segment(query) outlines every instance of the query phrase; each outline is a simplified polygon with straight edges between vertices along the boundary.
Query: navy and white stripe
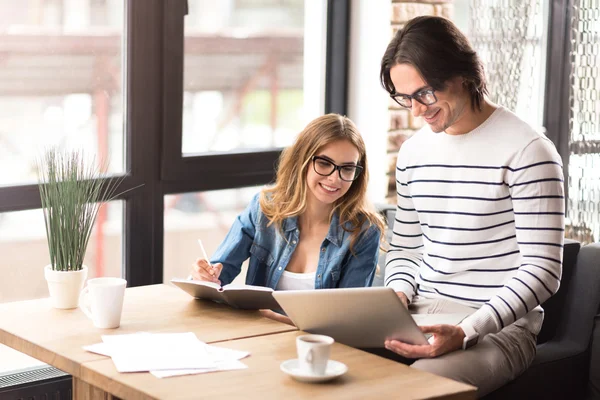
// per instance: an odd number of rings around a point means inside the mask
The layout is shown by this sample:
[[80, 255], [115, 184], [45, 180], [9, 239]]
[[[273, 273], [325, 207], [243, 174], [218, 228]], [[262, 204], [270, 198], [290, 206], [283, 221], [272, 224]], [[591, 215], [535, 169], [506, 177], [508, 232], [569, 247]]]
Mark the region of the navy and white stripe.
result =
[[561, 275], [564, 226], [564, 192], [561, 160], [552, 143], [505, 109], [499, 108], [487, 121], [470, 134], [454, 136], [433, 133], [427, 126], [404, 143], [399, 154], [396, 174], [398, 202], [393, 236], [386, 262], [385, 284], [408, 295], [445, 298], [468, 304], [479, 309], [467, 321], [482, 335], [494, 332], [528, 315], [519, 323], [537, 333], [541, 326], [542, 310], [538, 306], [558, 290]]

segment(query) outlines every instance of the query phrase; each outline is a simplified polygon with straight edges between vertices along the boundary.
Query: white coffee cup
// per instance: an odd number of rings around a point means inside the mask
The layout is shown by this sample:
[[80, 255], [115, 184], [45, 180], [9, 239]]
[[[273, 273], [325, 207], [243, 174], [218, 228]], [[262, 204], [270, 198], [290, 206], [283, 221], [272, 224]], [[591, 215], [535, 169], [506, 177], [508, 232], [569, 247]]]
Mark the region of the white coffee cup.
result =
[[335, 340], [329, 336], [311, 334], [296, 337], [296, 342], [299, 366], [300, 372], [316, 375], [324, 375], [326, 370], [328, 361], [330, 356], [331, 347]]
[[[120, 326], [123, 302], [126, 285], [126, 280], [120, 278], [108, 277], [89, 279], [87, 285], [80, 293], [79, 306], [86, 316], [92, 320], [94, 325], [99, 328], [116, 328]], [[91, 310], [86, 304], [88, 296], [91, 304]]]

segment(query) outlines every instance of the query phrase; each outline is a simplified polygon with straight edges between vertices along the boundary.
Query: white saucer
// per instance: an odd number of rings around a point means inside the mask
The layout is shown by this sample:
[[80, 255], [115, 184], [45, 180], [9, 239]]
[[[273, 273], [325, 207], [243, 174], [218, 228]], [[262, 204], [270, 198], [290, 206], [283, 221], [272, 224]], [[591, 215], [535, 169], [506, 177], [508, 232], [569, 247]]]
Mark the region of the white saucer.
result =
[[325, 382], [341, 376], [347, 372], [348, 368], [345, 364], [334, 360], [329, 360], [324, 375], [317, 375], [300, 371], [298, 363], [298, 359], [292, 359], [285, 361], [279, 367], [285, 373], [291, 376], [298, 381], [307, 382]]

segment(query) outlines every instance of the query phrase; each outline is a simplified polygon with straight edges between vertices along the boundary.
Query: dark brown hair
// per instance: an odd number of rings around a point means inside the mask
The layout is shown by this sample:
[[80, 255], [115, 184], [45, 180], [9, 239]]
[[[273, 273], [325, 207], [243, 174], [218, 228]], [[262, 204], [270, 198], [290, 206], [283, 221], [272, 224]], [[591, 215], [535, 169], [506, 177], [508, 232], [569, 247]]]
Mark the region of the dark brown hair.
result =
[[441, 91], [445, 89], [449, 80], [456, 77], [462, 77], [471, 98], [472, 109], [482, 110], [484, 96], [487, 92], [485, 77], [482, 64], [478, 56], [463, 33], [450, 21], [442, 17], [428, 16], [420, 16], [411, 20], [401, 29], [397, 32], [387, 47], [381, 62], [380, 80], [383, 87], [392, 95], [396, 92], [390, 76], [390, 69], [399, 64], [408, 64], [414, 67], [428, 84], [435, 90]]

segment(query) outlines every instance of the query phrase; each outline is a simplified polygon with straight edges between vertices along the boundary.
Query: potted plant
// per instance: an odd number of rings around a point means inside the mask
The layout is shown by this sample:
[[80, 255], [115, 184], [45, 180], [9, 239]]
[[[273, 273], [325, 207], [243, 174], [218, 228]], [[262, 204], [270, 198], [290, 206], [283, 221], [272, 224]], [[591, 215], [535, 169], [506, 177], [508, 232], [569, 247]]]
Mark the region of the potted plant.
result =
[[38, 164], [38, 180], [50, 258], [50, 263], [44, 270], [53, 307], [63, 309], [77, 308], [80, 292], [87, 277], [88, 269], [83, 263], [87, 247], [99, 209], [104, 203], [115, 197], [115, 191], [122, 179], [102, 179], [106, 167], [97, 165], [95, 159], [86, 162], [83, 151], [62, 151], [54, 148], [45, 152]]

